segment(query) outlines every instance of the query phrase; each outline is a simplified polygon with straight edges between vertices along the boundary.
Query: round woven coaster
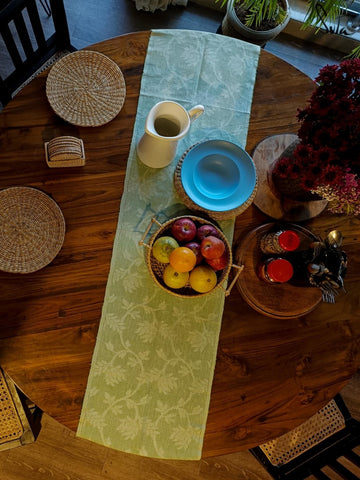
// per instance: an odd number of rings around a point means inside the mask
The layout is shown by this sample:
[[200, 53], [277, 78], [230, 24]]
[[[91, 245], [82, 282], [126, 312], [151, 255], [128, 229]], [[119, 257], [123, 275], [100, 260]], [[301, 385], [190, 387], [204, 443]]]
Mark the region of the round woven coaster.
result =
[[65, 221], [62, 213], [57, 203], [46, 194], [34, 188], [26, 187], [11, 187], [0, 192], [0, 270], [13, 273], [29, 273], [39, 270], [51, 262], [61, 249], [65, 235]]
[[242, 204], [238, 207], [234, 209], [223, 211], [215, 211], [204, 209], [194, 202], [192, 200], [187, 194], [183, 187], [181, 176], [181, 171], [183, 162], [186, 156], [191, 149], [199, 143], [196, 143], [184, 152], [177, 165], [175, 169], [174, 176], [174, 182], [175, 188], [182, 201], [187, 207], [193, 211], [200, 213], [204, 213], [208, 215], [215, 220], [224, 220], [234, 218], [244, 212], [252, 203], [257, 191], [257, 180], [253, 191], [249, 198]]
[[118, 65], [112, 60], [99, 52], [91, 51], [78, 51], [67, 55], [54, 64], [48, 75], [46, 83], [46, 92], [49, 103], [57, 115], [72, 124], [80, 126], [98, 126], [108, 123], [119, 113], [125, 101], [126, 89], [124, 77]]

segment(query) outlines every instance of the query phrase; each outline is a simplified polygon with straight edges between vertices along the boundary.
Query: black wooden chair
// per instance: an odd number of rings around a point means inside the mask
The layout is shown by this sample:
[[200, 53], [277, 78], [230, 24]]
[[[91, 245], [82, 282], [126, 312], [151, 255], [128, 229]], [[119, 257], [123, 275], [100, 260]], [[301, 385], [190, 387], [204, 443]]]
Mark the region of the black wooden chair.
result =
[[[29, 81], [37, 74], [65, 54], [75, 50], [71, 44], [63, 0], [50, 0], [50, 8], [47, 13], [47, 18], [39, 13], [36, 0], [0, 0], [0, 51], [3, 56], [1, 63], [14, 66], [10, 71], [2, 72], [0, 79], [0, 100], [4, 107], [12, 97]], [[44, 11], [48, 3], [43, 4]]]
[[332, 401], [307, 421], [290, 432], [260, 446], [249, 450], [272, 476], [275, 480], [302, 480], [309, 477], [321, 480], [337, 479], [360, 480], [360, 457], [354, 450], [360, 443], [360, 422], [352, 418], [341, 396], [337, 395]]

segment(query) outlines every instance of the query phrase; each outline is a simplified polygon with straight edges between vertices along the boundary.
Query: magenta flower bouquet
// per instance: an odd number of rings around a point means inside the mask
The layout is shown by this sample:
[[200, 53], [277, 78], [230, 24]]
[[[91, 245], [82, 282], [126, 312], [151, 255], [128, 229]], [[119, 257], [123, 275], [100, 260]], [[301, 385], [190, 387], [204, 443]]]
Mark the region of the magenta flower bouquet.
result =
[[329, 208], [331, 212], [359, 215], [360, 209], [360, 58], [343, 61], [340, 65], [327, 66], [321, 69], [316, 80], [317, 86], [310, 99], [308, 106], [298, 112], [298, 118], [301, 123], [298, 133], [299, 142], [291, 157], [282, 157], [275, 166], [274, 170], [279, 177], [296, 179], [303, 189], [319, 196], [329, 201]]

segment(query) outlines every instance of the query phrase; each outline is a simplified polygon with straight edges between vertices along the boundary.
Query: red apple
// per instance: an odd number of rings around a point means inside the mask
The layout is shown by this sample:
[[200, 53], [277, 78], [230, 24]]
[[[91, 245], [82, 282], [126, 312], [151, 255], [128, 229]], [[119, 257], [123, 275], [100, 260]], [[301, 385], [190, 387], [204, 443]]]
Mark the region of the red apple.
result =
[[195, 238], [197, 232], [197, 228], [194, 222], [189, 218], [183, 218], [178, 219], [174, 222], [171, 228], [171, 233], [174, 238], [180, 242], [189, 242]]
[[196, 265], [199, 265], [203, 259], [203, 257], [201, 253], [201, 249], [200, 244], [194, 241], [193, 241], [184, 245], [184, 246], [189, 248], [195, 253], [196, 257]]
[[205, 259], [213, 259], [218, 258], [222, 256], [225, 250], [225, 245], [223, 241], [219, 238], [210, 235], [206, 237], [202, 240], [200, 245], [201, 249], [201, 253]]
[[201, 226], [197, 229], [196, 237], [200, 240], [200, 243], [205, 237], [210, 236], [219, 237], [219, 234], [216, 228], [213, 226], [209, 224], [205, 224]]
[[227, 267], [228, 261], [228, 255], [226, 251], [224, 251], [224, 252], [220, 257], [213, 259], [206, 259], [206, 262], [216, 271], [222, 270]]

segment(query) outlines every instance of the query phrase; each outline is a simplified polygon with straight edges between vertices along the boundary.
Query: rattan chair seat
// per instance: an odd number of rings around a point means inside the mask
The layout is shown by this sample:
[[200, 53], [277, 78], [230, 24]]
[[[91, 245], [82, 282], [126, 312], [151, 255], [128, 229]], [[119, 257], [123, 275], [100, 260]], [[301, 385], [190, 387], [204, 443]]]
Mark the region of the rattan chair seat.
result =
[[332, 400], [308, 420], [288, 433], [281, 436], [260, 446], [261, 449], [273, 465], [278, 466], [287, 463], [335, 433], [345, 428], [345, 420], [335, 401], [336, 400]]
[[0, 415], [0, 444], [13, 440], [18, 439], [22, 436], [24, 429], [8, 385], [3, 372], [0, 368], [0, 400], [1, 404]]
[[14, 382], [4, 370], [0, 366], [0, 451], [2, 451], [32, 443], [36, 440], [41, 428], [41, 418], [42, 412], [35, 406], [32, 413], [27, 405], [28, 400], [17, 388]]

